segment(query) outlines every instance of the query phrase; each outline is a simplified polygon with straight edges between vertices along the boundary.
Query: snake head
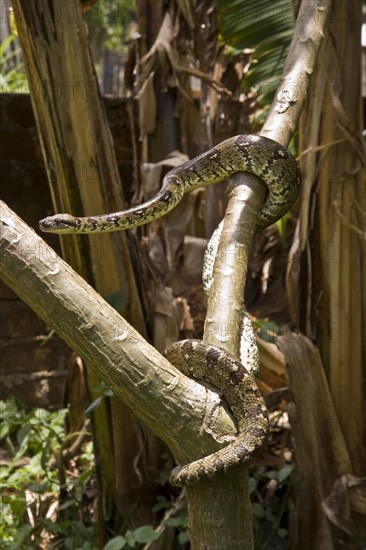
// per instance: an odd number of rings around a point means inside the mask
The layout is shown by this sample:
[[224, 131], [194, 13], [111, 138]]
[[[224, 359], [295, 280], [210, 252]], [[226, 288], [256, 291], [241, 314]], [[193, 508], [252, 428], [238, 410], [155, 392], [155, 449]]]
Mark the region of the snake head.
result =
[[71, 233], [76, 232], [79, 226], [78, 219], [68, 214], [57, 214], [40, 220], [39, 225], [40, 229], [44, 232], [57, 233]]

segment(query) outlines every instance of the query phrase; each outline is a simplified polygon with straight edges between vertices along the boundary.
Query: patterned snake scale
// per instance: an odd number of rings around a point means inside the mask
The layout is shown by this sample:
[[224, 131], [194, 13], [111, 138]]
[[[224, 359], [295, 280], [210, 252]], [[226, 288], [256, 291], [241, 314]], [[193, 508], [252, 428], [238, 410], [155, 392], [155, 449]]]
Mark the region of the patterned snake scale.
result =
[[[184, 194], [198, 188], [219, 182], [238, 172], [250, 172], [262, 179], [268, 188], [268, 193], [257, 222], [257, 232], [278, 220], [291, 208], [299, 193], [300, 178], [296, 162], [287, 148], [266, 137], [254, 135], [240, 135], [224, 141], [212, 149], [168, 172], [164, 179], [162, 187], [156, 196], [139, 206], [119, 212], [89, 217], [76, 217], [66, 214], [56, 214], [40, 221], [41, 230], [54, 233], [93, 233], [117, 231], [136, 227], [160, 218], [176, 206]], [[170, 480], [175, 486], [186, 485], [208, 480], [231, 469], [246, 464], [264, 441], [268, 423], [266, 408], [252, 375], [258, 368], [258, 353], [250, 320], [244, 310], [243, 314], [242, 363], [225, 350], [200, 341], [188, 340], [175, 343], [166, 350], [168, 360], [187, 375], [215, 386], [229, 405], [238, 426], [238, 435], [235, 441], [215, 453], [173, 470]], [[212, 283], [213, 265], [222, 225], [220, 224], [209, 244], [204, 263], [203, 283], [207, 294]]]
[[212, 345], [208, 345], [200, 340], [183, 340], [170, 346], [165, 353], [168, 360], [187, 376], [212, 384], [226, 400], [234, 417], [237, 421], [239, 434], [233, 443], [214, 453], [184, 466], [178, 466], [172, 472], [170, 478], [171, 484], [176, 486], [189, 485], [199, 481], [203, 482], [224, 474], [235, 466], [243, 466], [262, 444], [266, 435], [268, 425], [267, 412], [265, 404], [253, 377], [245, 368], [240, 361], [223, 349]]

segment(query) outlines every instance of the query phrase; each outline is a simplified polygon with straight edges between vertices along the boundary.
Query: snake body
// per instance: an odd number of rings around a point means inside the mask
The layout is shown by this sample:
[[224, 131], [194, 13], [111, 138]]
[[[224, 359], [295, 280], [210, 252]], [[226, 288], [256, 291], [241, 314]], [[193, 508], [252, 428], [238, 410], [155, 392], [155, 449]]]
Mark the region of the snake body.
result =
[[234, 442], [212, 454], [183, 466], [176, 467], [171, 474], [170, 479], [171, 484], [179, 486], [208, 481], [215, 476], [223, 475], [230, 469], [244, 465], [262, 445], [267, 431], [268, 423], [267, 412], [265, 404], [252, 375], [245, 368], [235, 357], [219, 347], [207, 344], [199, 340], [184, 340], [170, 346], [165, 353], [169, 361], [187, 376], [210, 383], [224, 396], [238, 425], [239, 434]]
[[298, 196], [299, 180], [296, 162], [287, 149], [271, 139], [254, 135], [240, 135], [224, 141], [205, 153], [173, 169], [165, 176], [162, 187], [157, 195], [139, 206], [122, 211], [99, 216], [75, 217], [68, 214], [57, 214], [39, 221], [41, 231], [56, 233], [93, 233], [119, 231], [142, 225], [162, 217], [175, 207], [184, 194], [198, 188], [219, 182], [238, 172], [250, 172], [260, 177], [267, 184], [268, 194], [257, 223], [257, 230], [266, 227], [280, 218], [288, 211]]
[[[257, 230], [264, 228], [281, 218], [290, 208], [298, 196], [300, 180], [296, 162], [287, 148], [268, 138], [254, 135], [240, 135], [222, 142], [212, 149], [172, 170], [165, 176], [161, 190], [155, 197], [139, 206], [123, 211], [100, 216], [76, 217], [65, 214], [59, 214], [40, 220], [40, 227], [43, 231], [57, 233], [92, 233], [116, 231], [135, 227], [160, 218], [176, 206], [184, 194], [198, 188], [219, 182], [238, 172], [251, 172], [261, 178], [269, 189], [257, 223]], [[267, 415], [265, 405], [252, 376], [248, 371], [255, 372], [258, 362], [258, 353], [250, 321], [244, 311], [242, 348], [246, 349], [244, 362], [247, 369], [233, 356], [224, 350], [200, 341], [190, 340], [173, 344], [166, 352], [168, 359], [179, 369], [187, 375], [214, 385], [228, 403], [238, 426], [239, 434], [235, 442], [210, 455], [186, 465], [177, 467], [172, 473], [171, 482], [175, 485], [183, 485], [209, 480], [215, 475], [246, 463], [263, 442], [267, 428]], [[204, 268], [204, 285], [208, 293], [212, 280], [213, 265], [220, 229], [209, 243]]]

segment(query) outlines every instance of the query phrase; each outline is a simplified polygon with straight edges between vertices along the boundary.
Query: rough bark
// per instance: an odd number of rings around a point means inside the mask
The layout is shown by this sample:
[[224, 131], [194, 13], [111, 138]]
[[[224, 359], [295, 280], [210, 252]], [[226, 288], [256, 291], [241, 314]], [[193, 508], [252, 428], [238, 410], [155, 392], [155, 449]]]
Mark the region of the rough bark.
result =
[[[219, 434], [226, 433], [230, 439], [235, 432], [234, 424], [227, 412], [220, 405], [220, 400], [217, 394], [183, 375], [176, 369], [153, 347], [111, 306], [12, 211], [1, 200], [0, 205], [0, 277], [53, 329], [77, 352], [92, 365], [96, 372], [123, 402], [129, 407], [170, 446], [181, 463], [188, 461], [188, 456], [207, 445], [210, 453], [222, 445], [214, 438], [219, 438]], [[212, 411], [211, 433], [202, 429], [202, 420], [207, 412], [206, 407]], [[181, 439], [190, 445], [184, 450], [181, 445]]]

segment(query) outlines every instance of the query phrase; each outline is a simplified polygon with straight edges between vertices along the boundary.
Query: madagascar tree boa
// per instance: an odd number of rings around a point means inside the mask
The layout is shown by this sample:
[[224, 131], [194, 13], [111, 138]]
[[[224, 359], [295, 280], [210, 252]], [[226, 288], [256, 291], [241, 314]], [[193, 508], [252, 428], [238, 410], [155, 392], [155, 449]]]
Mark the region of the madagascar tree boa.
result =
[[[257, 223], [257, 230], [263, 229], [281, 218], [290, 208], [298, 196], [300, 181], [296, 161], [285, 147], [270, 139], [254, 135], [241, 135], [226, 140], [212, 149], [172, 170], [165, 176], [162, 187], [157, 195], [141, 205], [124, 211], [91, 217], [76, 217], [66, 214], [59, 214], [40, 220], [40, 227], [43, 231], [57, 233], [93, 233], [117, 231], [139, 226], [162, 217], [178, 204], [184, 194], [198, 188], [219, 182], [238, 172], [250, 172], [261, 178], [268, 188], [268, 193]], [[176, 343], [168, 348], [166, 355], [170, 362], [187, 375], [214, 385], [226, 400], [238, 425], [238, 436], [235, 441], [215, 453], [173, 470], [170, 481], [175, 485], [186, 485], [209, 480], [213, 477], [246, 463], [263, 443], [268, 425], [266, 408], [252, 375], [257, 370], [258, 354], [250, 321], [244, 312], [243, 326], [242, 363], [223, 349], [195, 340], [188, 340]], [[220, 232], [219, 230], [209, 244], [204, 264], [204, 285], [208, 293], [212, 280], [213, 264]]]

